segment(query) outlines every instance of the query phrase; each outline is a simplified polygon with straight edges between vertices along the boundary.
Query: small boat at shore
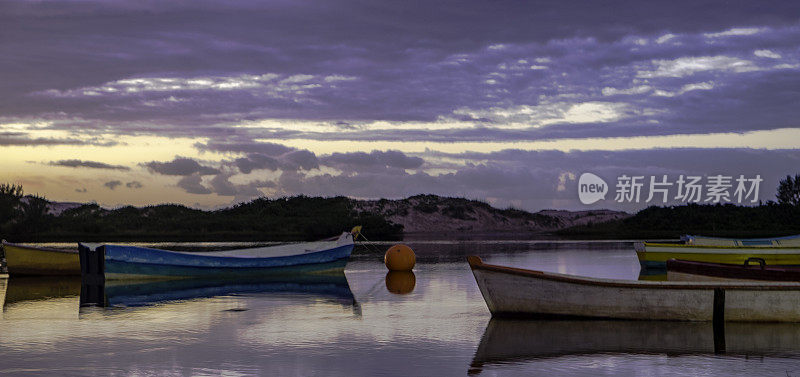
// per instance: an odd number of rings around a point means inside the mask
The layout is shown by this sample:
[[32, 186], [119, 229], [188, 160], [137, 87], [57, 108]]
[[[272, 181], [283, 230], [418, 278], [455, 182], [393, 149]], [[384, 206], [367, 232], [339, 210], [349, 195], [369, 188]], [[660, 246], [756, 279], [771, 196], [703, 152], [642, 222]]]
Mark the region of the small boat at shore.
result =
[[8, 274], [12, 276], [23, 275], [80, 275], [80, 267], [79, 256], [77, 250], [69, 250], [28, 246], [20, 244], [10, 243], [3, 240], [2, 245], [5, 256]]
[[486, 303], [493, 316], [515, 316], [549, 318], [586, 318], [693, 321], [790, 322], [800, 322], [800, 282], [661, 282], [591, 278], [486, 264], [478, 256], [470, 256], [467, 260]]
[[740, 264], [751, 258], [759, 258], [769, 265], [789, 265], [800, 266], [800, 246], [793, 247], [789, 246], [713, 246], [666, 243], [637, 242], [633, 245], [642, 268], [666, 269], [666, 262], [671, 259], [715, 263]]
[[705, 246], [716, 246], [739, 247], [757, 246], [762, 247], [800, 247], [800, 235], [796, 235], [780, 237], [742, 239], [730, 238], [712, 237], [696, 235], [685, 235], [680, 238], [686, 245]]
[[344, 268], [354, 247], [353, 233], [344, 232], [341, 236], [322, 241], [255, 248], [210, 252], [180, 252], [132, 246], [79, 244], [81, 272], [84, 282], [97, 283], [105, 280], [128, 279], [169, 279], [195, 277], [235, 277], [283, 274], [341, 272]]
[[677, 260], [667, 260], [667, 280], [672, 281], [727, 281], [736, 280], [759, 281], [791, 281], [800, 282], [800, 266], [768, 266], [763, 260], [756, 258], [750, 258], [743, 264], [734, 264], [712, 263]]

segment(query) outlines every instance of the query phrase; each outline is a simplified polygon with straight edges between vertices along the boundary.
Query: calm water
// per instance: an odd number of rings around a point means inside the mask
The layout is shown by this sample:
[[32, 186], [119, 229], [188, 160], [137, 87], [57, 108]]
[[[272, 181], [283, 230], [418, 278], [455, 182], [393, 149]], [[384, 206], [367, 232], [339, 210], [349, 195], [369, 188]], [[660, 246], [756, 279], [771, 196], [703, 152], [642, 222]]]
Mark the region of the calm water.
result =
[[[685, 375], [800, 376], [800, 324], [728, 324], [726, 328], [726, 354], [715, 354], [712, 324], [629, 321], [542, 321], [492, 320], [466, 263], [465, 255], [478, 254], [487, 262], [598, 277], [637, 279], [640, 271], [631, 244], [618, 242], [500, 242], [478, 241], [449, 242], [423, 241], [407, 242], [419, 255], [414, 274], [387, 274], [379, 254], [362, 251], [354, 255], [343, 276], [289, 281], [223, 282], [214, 281], [108, 286], [102, 299], [109, 307], [80, 307], [80, 281], [72, 279], [13, 278], [0, 282], [0, 299], [4, 302], [0, 325], [0, 375], [229, 375], [335, 375], [482, 375], [629, 375], [644, 376]], [[389, 244], [378, 244], [383, 251]]]

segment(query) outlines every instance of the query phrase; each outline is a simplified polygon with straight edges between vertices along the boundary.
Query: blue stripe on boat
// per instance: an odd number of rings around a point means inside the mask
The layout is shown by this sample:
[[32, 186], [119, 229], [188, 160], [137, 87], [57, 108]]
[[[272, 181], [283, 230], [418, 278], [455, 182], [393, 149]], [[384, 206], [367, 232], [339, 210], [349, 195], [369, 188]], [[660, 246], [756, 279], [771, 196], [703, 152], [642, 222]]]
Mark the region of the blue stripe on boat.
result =
[[111, 274], [153, 276], [215, 276], [238, 275], [254, 275], [266, 273], [293, 272], [308, 272], [343, 269], [355, 245], [349, 244], [325, 250], [287, 256], [263, 258], [223, 257], [198, 254], [178, 253], [169, 251], [129, 246], [105, 245], [105, 274]]

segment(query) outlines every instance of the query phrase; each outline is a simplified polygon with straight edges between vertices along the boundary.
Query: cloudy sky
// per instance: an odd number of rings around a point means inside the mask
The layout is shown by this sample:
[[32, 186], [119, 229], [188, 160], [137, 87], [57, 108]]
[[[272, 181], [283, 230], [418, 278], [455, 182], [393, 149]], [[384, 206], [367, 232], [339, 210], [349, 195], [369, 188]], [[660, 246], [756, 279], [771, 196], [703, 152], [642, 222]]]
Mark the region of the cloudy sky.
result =
[[[281, 0], [273, 1], [76, 1], [3, 0], [0, 11], [0, 182], [22, 183], [26, 191], [60, 201], [94, 201], [107, 206], [172, 202], [210, 209], [262, 196], [308, 195], [399, 198], [421, 193], [466, 197], [529, 210], [601, 208], [632, 210], [659, 202], [645, 203], [650, 176], [675, 182], [682, 176], [731, 176], [733, 195], [738, 177], [763, 178], [757, 199], [772, 200], [780, 177], [800, 172], [800, 3], [791, 1], [432, 1]], [[587, 171], [602, 177], [610, 187], [607, 199], [587, 206], [578, 201], [578, 177]], [[645, 177], [640, 203], [614, 201], [615, 187], [621, 175]], [[668, 202], [678, 203], [675, 183]]]

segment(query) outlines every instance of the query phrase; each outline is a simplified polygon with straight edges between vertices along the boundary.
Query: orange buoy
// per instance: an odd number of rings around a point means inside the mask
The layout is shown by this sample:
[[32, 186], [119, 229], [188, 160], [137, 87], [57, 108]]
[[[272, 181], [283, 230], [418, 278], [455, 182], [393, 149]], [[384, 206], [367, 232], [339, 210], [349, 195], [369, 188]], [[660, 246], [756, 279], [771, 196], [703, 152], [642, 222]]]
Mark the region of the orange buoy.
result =
[[415, 274], [411, 271], [388, 271], [385, 278], [386, 287], [389, 292], [395, 294], [406, 294], [411, 292], [414, 290], [416, 281]]
[[414, 267], [416, 259], [413, 250], [406, 245], [398, 244], [389, 248], [386, 253], [384, 259], [385, 264], [390, 271], [410, 271]]

